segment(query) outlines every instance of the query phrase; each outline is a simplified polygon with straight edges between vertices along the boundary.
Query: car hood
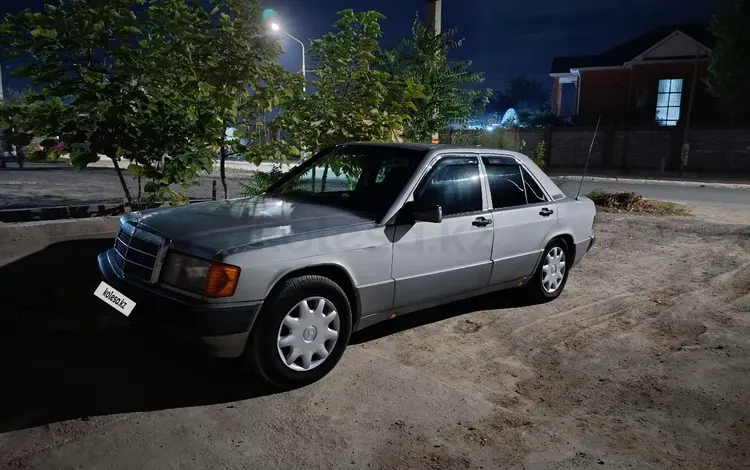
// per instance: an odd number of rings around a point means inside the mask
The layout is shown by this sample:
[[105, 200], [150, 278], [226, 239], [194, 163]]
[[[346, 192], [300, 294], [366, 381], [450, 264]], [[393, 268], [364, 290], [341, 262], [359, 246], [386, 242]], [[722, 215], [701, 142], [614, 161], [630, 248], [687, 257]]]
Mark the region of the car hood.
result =
[[202, 203], [145, 211], [130, 218], [138, 222], [138, 226], [161, 235], [171, 240], [171, 247], [176, 250], [186, 252], [207, 258], [212, 258], [223, 251], [266, 241], [348, 226], [374, 223], [374, 219], [343, 209], [323, 205], [293, 201], [275, 197], [260, 196]]

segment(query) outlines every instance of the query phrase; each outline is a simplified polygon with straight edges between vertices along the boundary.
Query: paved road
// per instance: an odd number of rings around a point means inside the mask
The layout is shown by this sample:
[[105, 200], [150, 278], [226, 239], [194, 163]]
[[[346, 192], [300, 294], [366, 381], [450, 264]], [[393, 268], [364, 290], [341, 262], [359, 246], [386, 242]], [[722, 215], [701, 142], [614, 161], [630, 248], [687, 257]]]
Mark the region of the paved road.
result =
[[[735, 204], [750, 205], [750, 186], [746, 189], [736, 189], [705, 187], [691, 187], [674, 185], [648, 184], [631, 184], [596, 182], [584, 182], [581, 190], [581, 194], [586, 194], [595, 189], [601, 189], [613, 191], [625, 191], [640, 194], [645, 198], [687, 203], [692, 204]], [[578, 190], [579, 182], [570, 180], [559, 185], [566, 195], [575, 196]]]
[[[113, 170], [104, 166], [109, 161], [103, 161], [86, 170], [78, 170], [64, 164], [42, 165], [28, 164], [29, 168], [22, 170], [10, 167], [6, 170], [0, 170], [0, 209], [86, 204], [106, 201], [121, 202], [123, 195], [119, 182]], [[691, 187], [675, 185], [633, 184], [594, 182], [585, 182], [581, 191], [585, 194], [596, 188], [637, 192], [647, 198], [667, 200], [692, 204], [722, 204], [750, 206], [750, 189], [736, 189], [705, 187]], [[243, 193], [242, 183], [248, 181], [248, 170], [259, 169], [267, 172], [272, 166], [264, 162], [260, 167], [244, 162], [231, 162], [228, 169], [228, 197], [237, 197]], [[187, 192], [190, 197], [210, 198], [212, 180], [218, 180], [216, 175], [200, 177], [200, 186], [191, 187]], [[568, 180], [559, 184], [566, 194], [575, 195], [578, 188], [578, 181]], [[137, 185], [134, 178], [127, 176], [126, 180], [133, 195], [137, 194]], [[217, 190], [220, 198], [222, 192], [220, 183]]]

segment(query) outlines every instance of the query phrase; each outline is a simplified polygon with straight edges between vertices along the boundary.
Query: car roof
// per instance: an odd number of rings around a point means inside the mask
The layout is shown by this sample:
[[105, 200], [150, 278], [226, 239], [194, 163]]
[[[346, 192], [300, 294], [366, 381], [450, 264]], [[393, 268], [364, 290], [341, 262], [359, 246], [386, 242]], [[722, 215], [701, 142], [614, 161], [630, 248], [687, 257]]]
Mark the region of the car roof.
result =
[[439, 145], [430, 144], [412, 143], [390, 142], [350, 142], [345, 144], [341, 144], [341, 146], [359, 146], [382, 147], [400, 148], [412, 150], [423, 151], [429, 151], [435, 149]]
[[501, 152], [506, 153], [511, 151], [500, 149], [496, 149], [472, 146], [464, 146], [449, 144], [414, 143], [402, 142], [358, 142], [360, 141], [341, 144], [341, 146], [364, 146], [381, 147], [400, 148], [421, 151], [443, 150], [464, 151], [470, 151], [475, 152], [479, 150], [485, 152], [494, 153]]
[[407, 149], [415, 151], [419, 151], [432, 154], [450, 151], [472, 153], [480, 153], [488, 155], [503, 155], [513, 157], [522, 163], [524, 167], [528, 170], [547, 191], [555, 199], [563, 197], [563, 193], [557, 185], [527, 156], [522, 153], [510, 150], [489, 148], [473, 146], [463, 146], [444, 144], [411, 143], [395, 142], [385, 142], [381, 143], [367, 142], [353, 142], [341, 145], [343, 146], [376, 146]]

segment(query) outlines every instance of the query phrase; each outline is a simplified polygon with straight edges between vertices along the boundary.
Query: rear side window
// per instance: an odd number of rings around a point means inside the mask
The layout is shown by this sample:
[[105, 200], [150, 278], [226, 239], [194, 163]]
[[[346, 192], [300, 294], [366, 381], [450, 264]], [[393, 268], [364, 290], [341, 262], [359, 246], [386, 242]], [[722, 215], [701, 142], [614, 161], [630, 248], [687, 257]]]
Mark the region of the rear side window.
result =
[[527, 203], [522, 174], [522, 169], [515, 160], [505, 157], [484, 157], [483, 162], [486, 169], [492, 201], [493, 208], [505, 208], [522, 206]]
[[416, 190], [415, 195], [415, 200], [423, 203], [441, 205], [444, 217], [456, 214], [481, 211], [483, 207], [482, 200], [482, 193], [478, 162], [477, 158], [459, 157], [448, 157], [440, 160], [432, 171]]
[[522, 168], [523, 175], [526, 195], [528, 203], [531, 204], [547, 202], [548, 200], [544, 193], [544, 192], [534, 179], [528, 172], [525, 168]]

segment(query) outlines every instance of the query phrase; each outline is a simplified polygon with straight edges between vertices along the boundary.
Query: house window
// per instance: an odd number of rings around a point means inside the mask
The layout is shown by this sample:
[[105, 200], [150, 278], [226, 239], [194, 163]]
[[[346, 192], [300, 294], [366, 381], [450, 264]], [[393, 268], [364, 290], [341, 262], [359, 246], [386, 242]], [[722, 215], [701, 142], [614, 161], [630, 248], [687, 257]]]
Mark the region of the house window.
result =
[[660, 125], [669, 126], [676, 126], [680, 116], [680, 108], [683, 83], [683, 79], [665, 79], [659, 81], [656, 109], [656, 120]]

